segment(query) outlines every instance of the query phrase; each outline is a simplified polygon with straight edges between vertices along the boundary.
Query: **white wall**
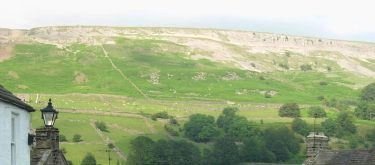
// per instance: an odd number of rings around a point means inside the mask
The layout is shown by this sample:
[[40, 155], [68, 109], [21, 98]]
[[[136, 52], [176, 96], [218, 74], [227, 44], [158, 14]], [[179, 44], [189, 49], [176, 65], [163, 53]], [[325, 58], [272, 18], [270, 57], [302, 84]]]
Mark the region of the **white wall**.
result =
[[30, 113], [25, 110], [23, 110], [10, 104], [5, 103], [0, 101], [0, 165], [11, 165], [11, 123], [12, 113], [17, 114], [17, 124], [16, 128], [19, 132], [16, 132], [16, 165], [30, 165], [30, 149], [28, 145], [28, 135], [30, 127]]

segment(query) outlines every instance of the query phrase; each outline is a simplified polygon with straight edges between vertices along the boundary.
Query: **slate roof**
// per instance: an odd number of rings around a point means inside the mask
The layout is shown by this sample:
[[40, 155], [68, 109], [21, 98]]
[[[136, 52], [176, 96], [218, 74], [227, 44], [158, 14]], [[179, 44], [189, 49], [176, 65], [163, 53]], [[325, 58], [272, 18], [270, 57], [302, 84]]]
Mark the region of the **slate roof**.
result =
[[317, 165], [375, 165], [375, 147], [374, 149], [366, 150], [330, 150], [320, 151], [316, 158], [315, 159], [312, 164]]
[[14, 95], [9, 91], [5, 89], [1, 84], [0, 86], [0, 101], [5, 102], [9, 104], [13, 105], [29, 112], [34, 112], [35, 110], [34, 108], [29, 105], [25, 103], [20, 99]]

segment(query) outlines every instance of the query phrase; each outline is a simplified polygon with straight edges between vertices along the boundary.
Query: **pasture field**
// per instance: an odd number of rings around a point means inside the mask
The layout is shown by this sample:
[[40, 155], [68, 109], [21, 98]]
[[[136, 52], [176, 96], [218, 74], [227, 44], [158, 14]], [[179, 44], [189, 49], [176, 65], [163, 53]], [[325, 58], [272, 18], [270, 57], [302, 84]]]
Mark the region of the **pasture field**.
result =
[[[257, 54], [249, 53], [234, 45], [228, 45], [232, 51], [247, 55], [247, 59], [257, 61], [268, 67], [279, 69], [272, 72], [256, 72], [240, 69], [232, 64], [220, 63], [205, 59], [192, 59], [190, 54], [209, 53], [196, 50], [191, 50], [184, 46], [172, 42], [154, 39], [141, 39], [113, 38], [117, 44], [92, 45], [74, 44], [61, 48], [52, 45], [37, 43], [15, 45], [11, 58], [0, 63], [0, 83], [12, 92], [24, 97], [26, 101], [37, 109], [42, 108], [47, 105], [47, 100], [51, 98], [56, 109], [60, 111], [56, 126], [69, 141], [61, 143], [61, 148], [65, 149], [67, 159], [78, 165], [86, 153], [90, 152], [94, 154], [99, 164], [108, 164], [107, 144], [111, 143], [116, 146], [111, 155], [113, 163], [126, 161], [126, 157], [129, 152], [130, 141], [140, 135], [146, 135], [154, 139], [169, 138], [180, 139], [184, 137], [172, 137], [164, 129], [167, 120], [151, 120], [150, 116], [155, 113], [165, 111], [179, 121], [181, 127], [190, 115], [198, 113], [211, 115], [215, 117], [219, 116], [224, 107], [232, 106], [240, 108], [238, 114], [244, 116], [255, 123], [264, 125], [283, 124], [291, 125], [292, 118], [282, 118], [278, 116], [278, 109], [283, 103], [292, 102], [298, 103], [302, 110], [302, 118], [312, 125], [315, 120], [307, 116], [307, 108], [314, 105], [323, 105], [319, 97], [328, 100], [335, 99], [353, 103], [357, 100], [362, 87], [374, 81], [374, 77], [364, 77], [344, 70], [332, 60], [310, 56], [305, 56], [291, 52], [287, 55], [283, 55], [272, 53]], [[356, 120], [360, 136], [364, 135], [369, 129], [375, 126], [373, 121]], [[35, 112], [32, 116], [33, 129], [41, 126], [40, 112]], [[105, 122], [108, 128], [108, 132], [101, 132], [95, 128], [95, 121]], [[335, 117], [338, 110], [324, 106], [329, 117]], [[303, 71], [298, 67], [303, 64], [312, 64], [312, 70]], [[82, 141], [77, 143], [71, 140], [76, 133], [82, 135]], [[207, 148], [210, 144], [196, 144], [202, 148]], [[366, 63], [367, 68], [373, 68], [372, 63]], [[317, 119], [318, 124], [325, 119]], [[285, 70], [287, 64], [290, 68]]]

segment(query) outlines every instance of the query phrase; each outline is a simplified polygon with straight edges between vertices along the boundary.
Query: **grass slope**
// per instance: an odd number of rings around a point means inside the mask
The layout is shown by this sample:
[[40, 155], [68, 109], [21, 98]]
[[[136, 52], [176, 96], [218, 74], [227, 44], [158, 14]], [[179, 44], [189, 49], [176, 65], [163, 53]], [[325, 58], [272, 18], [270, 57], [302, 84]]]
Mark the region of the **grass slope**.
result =
[[[158, 112], [165, 111], [174, 116], [182, 123], [187, 120], [188, 116], [195, 113], [209, 114], [217, 117], [225, 106], [235, 106], [240, 108], [239, 114], [257, 123], [261, 121], [265, 124], [290, 124], [292, 118], [280, 118], [277, 114], [277, 110], [280, 104], [287, 102], [297, 102], [301, 105], [303, 118], [313, 124], [313, 119], [307, 117], [307, 106], [319, 104], [318, 96], [350, 100], [355, 100], [359, 94], [358, 90], [352, 87], [363, 86], [375, 79], [357, 76], [344, 71], [332, 61], [310, 57], [305, 57], [291, 53], [289, 57], [272, 54], [255, 54], [249, 55], [249, 59], [254, 60], [275, 61], [274, 67], [278, 67], [278, 63], [285, 63], [296, 69], [301, 64], [315, 61], [313, 70], [304, 72], [297, 69], [283, 70], [274, 72], [258, 73], [238, 69], [228, 64], [218, 63], [207, 60], [191, 60], [186, 47], [169, 42], [158, 40], [116, 38], [116, 44], [99, 46], [92, 46], [77, 44], [60, 49], [52, 45], [35, 43], [31, 44], [19, 44], [14, 47], [12, 58], [0, 63], [0, 83], [15, 93], [23, 93], [35, 108], [45, 107], [47, 98], [52, 98], [55, 106], [61, 113], [56, 125], [67, 138], [69, 142], [63, 142], [61, 146], [67, 150], [66, 157], [75, 164], [79, 164], [86, 152], [92, 152], [100, 164], [106, 164], [108, 157], [104, 151], [107, 143], [113, 143], [122, 152], [112, 153], [113, 161], [123, 161], [123, 157], [129, 152], [129, 141], [139, 135], [146, 135], [155, 139], [164, 138], [171, 138], [163, 129], [164, 121], [153, 121], [145, 116]], [[374, 126], [374, 122], [357, 120], [356, 124], [361, 127], [359, 131], [362, 134]], [[98, 132], [92, 124], [96, 121], [104, 121], [109, 128], [109, 132]], [[41, 125], [40, 115], [37, 111], [33, 116], [33, 128]], [[81, 134], [83, 141], [79, 143], [72, 143], [73, 134]], [[271, 91], [276, 94], [270, 98], [264, 98], [264, 92]], [[332, 67], [332, 71], [317, 71], [317, 68], [323, 68], [328, 66]], [[328, 116], [335, 116], [337, 110], [327, 109]], [[35, 103], [38, 94], [39, 103]], [[203, 149], [206, 145], [198, 144]], [[238, 51], [243, 51], [238, 48], [232, 48]], [[325, 81], [327, 85], [320, 85]], [[142, 95], [139, 90], [147, 96]]]

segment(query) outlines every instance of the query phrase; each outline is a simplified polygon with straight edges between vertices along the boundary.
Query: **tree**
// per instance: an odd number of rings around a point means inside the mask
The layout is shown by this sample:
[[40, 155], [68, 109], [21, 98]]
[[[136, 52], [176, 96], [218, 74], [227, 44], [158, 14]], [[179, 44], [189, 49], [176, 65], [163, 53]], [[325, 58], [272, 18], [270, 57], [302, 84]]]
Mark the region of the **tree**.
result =
[[373, 83], [372, 83], [368, 85], [362, 89], [361, 98], [361, 100], [369, 102], [374, 102], [375, 100], [375, 82]]
[[223, 165], [231, 165], [238, 164], [240, 161], [239, 153], [237, 145], [235, 143], [234, 139], [229, 137], [223, 137], [219, 139], [217, 139], [217, 140], [214, 144], [212, 152], [210, 154], [210, 159], [208, 159], [212, 162], [208, 162], [208, 164]]
[[300, 117], [300, 110], [298, 104], [294, 103], [287, 103], [283, 105], [282, 105], [279, 110], [279, 116], [282, 117]]
[[331, 136], [335, 135], [336, 131], [336, 123], [334, 119], [330, 118], [327, 119], [321, 123], [322, 131], [323, 131], [325, 135], [330, 136]]
[[343, 111], [339, 113], [336, 119], [332, 119], [330, 118], [321, 123], [322, 127], [324, 133], [329, 136], [334, 136], [341, 137], [346, 135], [350, 135], [356, 133], [356, 126], [352, 123], [354, 123], [354, 119], [352, 115], [349, 112]]
[[375, 118], [375, 104], [373, 104], [366, 102], [363, 101], [359, 103], [355, 109], [355, 113], [354, 111], [355, 116], [361, 119], [368, 120], [373, 120], [371, 119]]
[[344, 111], [345, 112], [340, 112], [337, 117], [336, 122], [336, 132], [337, 136], [344, 136], [342, 135], [352, 134], [356, 133], [356, 126], [352, 123], [354, 123], [354, 119], [352, 115], [348, 112]]
[[75, 134], [73, 137], [73, 142], [78, 142], [82, 141], [81, 136], [80, 134]]
[[200, 164], [201, 158], [199, 149], [191, 143], [188, 142], [183, 140], [179, 141], [170, 140], [166, 140], [162, 139], [153, 144], [152, 150], [153, 158], [151, 165], [152, 164], [159, 165], [163, 165], [167, 164], [172, 165], [181, 165]]
[[247, 120], [245, 117], [241, 116], [236, 116], [232, 122], [228, 125], [226, 134], [236, 140], [241, 140], [247, 137], [250, 137], [257, 134], [257, 129], [254, 128], [254, 124]]
[[294, 118], [294, 120], [292, 122], [292, 130], [296, 132], [301, 135], [306, 136], [309, 134], [310, 130], [309, 126], [308, 126], [307, 122], [299, 118]]
[[135, 165], [152, 164], [154, 160], [153, 153], [153, 147], [154, 141], [151, 139], [147, 137], [143, 136], [138, 136], [130, 142], [130, 147], [131, 149], [129, 155], [128, 154], [127, 164], [131, 165]]
[[196, 141], [197, 142], [207, 142], [211, 140], [218, 135], [218, 131], [215, 126], [215, 122], [214, 117], [208, 115], [198, 114], [194, 114], [189, 117], [189, 121], [184, 124], [184, 126], [185, 136], [192, 140]]
[[81, 165], [96, 165], [96, 160], [94, 156], [94, 155], [89, 152], [90, 153], [87, 153], [81, 163]]
[[277, 126], [275, 127], [271, 127], [266, 129], [263, 134], [267, 148], [272, 152], [273, 152], [275, 156], [277, 161], [285, 161], [289, 159], [293, 154], [297, 154], [298, 153], [300, 149], [299, 144], [299, 139], [295, 136], [293, 132], [286, 127], [284, 126]]
[[322, 107], [318, 106], [311, 106], [313, 107], [309, 107], [309, 111], [308, 112], [309, 117], [315, 117], [319, 118], [326, 117], [326, 113], [324, 109]]
[[252, 137], [245, 140], [243, 146], [240, 151], [240, 156], [242, 161], [249, 162], [274, 162], [276, 159], [275, 155], [269, 150], [267, 149], [264, 141], [261, 137], [255, 136]]
[[234, 107], [227, 107], [223, 109], [222, 114], [221, 113], [216, 122], [216, 123], [219, 128], [223, 128], [225, 132], [226, 132], [233, 121], [234, 121], [236, 117], [236, 113], [238, 110], [238, 108]]

